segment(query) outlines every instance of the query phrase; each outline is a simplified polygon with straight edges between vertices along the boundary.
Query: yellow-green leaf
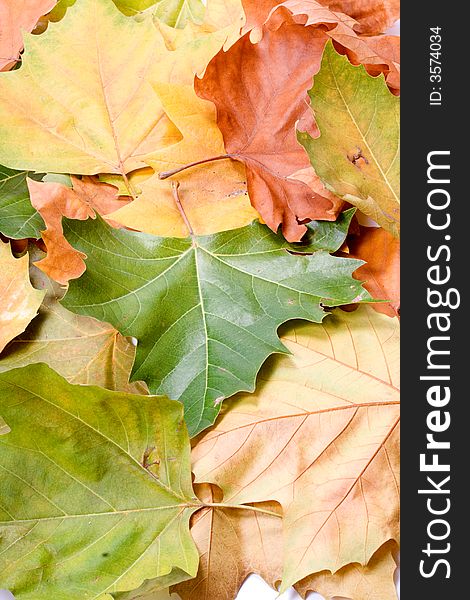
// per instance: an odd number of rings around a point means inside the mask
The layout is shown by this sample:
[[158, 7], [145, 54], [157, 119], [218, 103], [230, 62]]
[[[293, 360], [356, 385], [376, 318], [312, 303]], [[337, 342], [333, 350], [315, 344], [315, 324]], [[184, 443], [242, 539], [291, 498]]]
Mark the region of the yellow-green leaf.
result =
[[0, 437], [0, 587], [11, 590], [17, 600], [58, 600], [111, 599], [110, 594], [138, 588], [145, 580], [166, 577], [175, 570], [181, 579], [197, 575], [198, 554], [189, 532], [189, 517], [200, 505], [192, 490], [189, 439], [184, 425], [182, 405], [162, 397], [140, 396], [106, 390], [96, 387], [69, 384], [44, 364], [30, 366], [0, 374], [0, 414], [11, 431]]
[[330, 41], [325, 48], [321, 69], [314, 79], [314, 84], [309, 93], [312, 107], [320, 132], [320, 138], [314, 139], [304, 132], [298, 132], [298, 138], [309, 154], [313, 167], [325, 185], [335, 193], [355, 206], [397, 237], [399, 233], [400, 203], [399, 196], [399, 153], [400, 143], [399, 114], [400, 100], [389, 91], [383, 76], [373, 77], [367, 73], [363, 66], [352, 66], [347, 58], [338, 54]]
[[111, 0], [81, 0], [70, 8], [62, 21], [50, 24], [46, 32], [38, 36], [26, 34], [22, 69], [0, 75], [0, 162], [12, 168], [65, 173], [93, 174], [102, 172], [123, 174], [145, 165], [144, 157], [149, 153], [178, 141], [182, 136], [165, 115], [151, 84], [157, 73], [161, 58], [167, 51], [162, 37], [154, 25], [150, 15], [138, 22], [123, 15]]

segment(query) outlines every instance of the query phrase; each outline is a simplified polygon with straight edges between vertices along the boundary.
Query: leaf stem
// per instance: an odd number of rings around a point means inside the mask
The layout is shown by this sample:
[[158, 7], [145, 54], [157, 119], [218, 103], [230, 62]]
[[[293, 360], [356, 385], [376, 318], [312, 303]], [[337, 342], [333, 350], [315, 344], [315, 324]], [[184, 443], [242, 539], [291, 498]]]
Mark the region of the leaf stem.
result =
[[136, 192], [134, 187], [130, 181], [127, 175], [123, 169], [122, 174], [122, 175], [124, 182], [124, 183], [128, 191], [130, 196], [135, 200], [136, 198]]
[[172, 191], [175, 202], [183, 220], [186, 226], [189, 231], [191, 237], [194, 238], [195, 235], [190, 222], [185, 212], [180, 199], [178, 191], [179, 186], [179, 182], [172, 182]]
[[203, 503], [202, 506], [204, 508], [220, 508], [231, 509], [246, 510], [263, 514], [279, 518], [282, 518], [282, 515], [273, 511], [249, 505], [242, 504], [240, 505], [221, 503]]
[[194, 162], [188, 164], [169, 171], [161, 172], [159, 174], [159, 179], [163, 180], [173, 176], [181, 172], [193, 167], [215, 161], [227, 159], [231, 159], [233, 155], [227, 154], [221, 155], [209, 158]]

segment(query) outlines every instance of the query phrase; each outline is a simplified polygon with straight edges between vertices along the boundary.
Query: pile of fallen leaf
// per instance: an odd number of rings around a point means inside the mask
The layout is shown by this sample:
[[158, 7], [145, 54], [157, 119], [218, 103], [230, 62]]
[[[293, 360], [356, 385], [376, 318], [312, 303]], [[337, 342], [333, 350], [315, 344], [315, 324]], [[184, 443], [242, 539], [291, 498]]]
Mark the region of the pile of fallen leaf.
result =
[[294, 585], [304, 599], [309, 591], [359, 600], [393, 600], [398, 536], [398, 427], [399, 39], [384, 33], [398, 17], [397, 0], [59, 0], [0, 0], [0, 287], [0, 588], [12, 590], [17, 600], [158, 599], [175, 592], [184, 600], [234, 600], [245, 577], [255, 572], [281, 592]]

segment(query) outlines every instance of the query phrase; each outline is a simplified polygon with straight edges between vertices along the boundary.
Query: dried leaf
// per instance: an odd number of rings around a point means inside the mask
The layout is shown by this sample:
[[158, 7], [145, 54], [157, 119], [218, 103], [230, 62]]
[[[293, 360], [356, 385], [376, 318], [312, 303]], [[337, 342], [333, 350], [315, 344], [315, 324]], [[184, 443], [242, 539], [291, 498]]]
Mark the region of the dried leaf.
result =
[[354, 28], [361, 34], [372, 35], [383, 33], [399, 19], [400, 15], [400, 0], [317, 0], [323, 5], [328, 6], [331, 10], [345, 13], [355, 19], [360, 24]]
[[[400, 141], [399, 120], [400, 101], [387, 88], [382, 77], [370, 77], [362, 66], [353, 67], [347, 59], [336, 52], [332, 44], [328, 44], [323, 57], [321, 70], [316, 76], [310, 94], [312, 105], [321, 134], [318, 139], [314, 139], [305, 132], [298, 132], [298, 140], [306, 148], [316, 172], [329, 189], [355, 206], [395, 236], [399, 235], [400, 200], [399, 195], [399, 155]], [[359, 88], [362, 94], [356, 94]]]
[[310, 576], [298, 583], [295, 587], [302, 598], [306, 598], [309, 592], [316, 592], [322, 595], [325, 600], [333, 600], [339, 597], [354, 600], [398, 600], [396, 588], [393, 577], [396, 568], [396, 564], [393, 558], [393, 551], [396, 546], [392, 543], [387, 543], [376, 552], [366, 566], [355, 564], [349, 565], [332, 574], [326, 571]]
[[158, 73], [160, 58], [168, 53], [162, 38], [149, 16], [140, 21], [123, 16], [111, 0], [81, 0], [68, 10], [63, 20], [49, 26], [46, 32], [38, 36], [26, 34], [22, 68], [0, 78], [0, 162], [12, 168], [49, 172], [91, 174], [102, 172], [124, 174], [145, 165], [144, 158], [148, 153], [177, 142], [180, 138], [179, 132], [165, 115], [151, 85]]
[[[247, 576], [254, 573], [259, 575], [274, 588], [281, 575], [283, 554], [282, 543], [282, 519], [259, 513], [233, 509], [219, 509], [209, 508], [194, 515], [191, 530], [191, 534], [198, 548], [200, 556], [200, 566], [196, 577], [171, 588], [184, 600], [234, 600]], [[220, 502], [211, 486], [202, 484], [195, 487], [196, 494], [205, 502]], [[278, 504], [270, 502], [257, 505], [261, 509], [279, 512]]]
[[24, 331], [27, 326], [36, 315], [45, 293], [32, 287], [29, 277], [27, 255], [15, 260], [11, 253], [10, 244], [0, 241], [0, 352], [4, 349], [7, 343]]
[[[66, 291], [32, 264], [30, 270], [30, 278], [36, 289], [45, 290], [46, 294], [38, 312], [38, 315], [20, 336], [15, 338], [4, 350], [0, 358], [0, 372], [40, 362], [47, 364], [71, 383], [98, 385], [107, 389], [142, 394], [149, 393], [144, 382], [129, 383], [129, 378], [135, 356], [135, 347], [111, 326], [91, 318], [74, 314], [64, 308], [59, 302]], [[31, 260], [39, 260], [44, 254], [36, 249], [30, 248]]]
[[263, 36], [262, 27], [271, 17], [275, 12], [279, 23], [283, 18], [283, 12], [278, 10], [283, 7], [288, 9], [291, 14], [295, 16], [301, 15], [308, 16], [308, 21], [296, 19], [297, 23], [309, 25], [315, 24], [316, 25], [321, 24], [325, 25], [330, 29], [335, 27], [340, 22], [344, 22], [348, 27], [353, 28], [357, 22], [352, 18], [340, 12], [336, 13], [324, 6], [321, 2], [314, 0], [290, 0], [283, 2], [279, 2], [279, 0], [242, 0], [243, 5], [246, 15], [246, 24], [243, 29], [243, 33], [251, 31], [252, 42], [258, 41]]
[[300, 324], [286, 331], [283, 340], [293, 356], [272, 357], [260, 373], [256, 393], [238, 396], [211, 430], [201, 437], [193, 450], [193, 469], [197, 481], [217, 484], [224, 491], [224, 502], [236, 504], [272, 500], [280, 502], [284, 510], [285, 563], [281, 592], [311, 573], [327, 570], [334, 572], [353, 562], [366, 565], [372, 556], [385, 542], [398, 537], [398, 437], [399, 415], [397, 382], [398, 378], [398, 320], [381, 315], [367, 305], [352, 313], [336, 311], [320, 325]]
[[55, 4], [56, 0], [0, 0], [0, 71], [7, 71], [16, 64], [20, 53], [23, 47], [23, 31], [30, 32], [34, 29], [40, 17], [52, 9]]
[[107, 184], [99, 183], [92, 178], [86, 176], [81, 180], [72, 176], [72, 189], [60, 183], [50, 182], [39, 182], [28, 178], [27, 182], [32, 204], [44, 220], [47, 229], [41, 233], [47, 249], [47, 256], [37, 263], [38, 267], [54, 280], [65, 285], [70, 279], [79, 278], [86, 268], [84, 261], [85, 255], [77, 251], [68, 243], [63, 234], [62, 223], [62, 217], [84, 220], [95, 217], [95, 210], [99, 214], [105, 215], [128, 202], [128, 200], [123, 201], [118, 199], [116, 188]]
[[355, 20], [342, 12], [335, 12], [335, 8], [331, 10], [324, 5], [329, 3], [315, 0], [289, 0], [279, 3], [275, 0], [270, 0], [259, 2], [252, 0], [243, 0], [247, 11], [247, 24], [243, 31], [251, 31], [251, 38], [253, 42], [259, 40], [263, 36], [262, 25], [270, 20], [273, 25], [282, 23], [285, 15], [283, 11], [287, 10], [296, 22], [303, 25], [317, 27], [321, 25], [326, 35], [332, 39], [338, 52], [342, 54], [347, 54], [353, 64], [364, 64], [369, 73], [376, 75], [382, 73], [386, 76], [387, 82], [394, 93], [398, 93], [400, 88], [399, 75], [399, 53], [400, 39], [396, 36], [387, 36], [369, 37], [357, 35], [361, 28]]
[[298, 26], [287, 15], [283, 23], [274, 31], [265, 28], [263, 39], [257, 44], [252, 44], [248, 33], [226, 52], [221, 52], [210, 62], [203, 79], [195, 81], [197, 93], [217, 105], [217, 120], [224, 137], [226, 151], [231, 158], [243, 162], [247, 168], [248, 191], [252, 204], [274, 232], [282, 222], [284, 236], [291, 241], [299, 240], [307, 229], [298, 222], [314, 219], [334, 220], [337, 213], [331, 201], [316, 193], [301, 181], [289, 178], [292, 174], [309, 166], [307, 156], [294, 137], [295, 124], [307, 110], [306, 95], [312, 76], [319, 68], [326, 37], [323, 30]]
[[391, 301], [386, 304], [378, 303], [371, 305], [378, 311], [393, 317], [397, 315], [400, 307], [400, 242], [384, 229], [380, 228], [360, 227], [360, 235], [350, 237], [348, 241], [350, 255], [367, 262], [357, 270], [355, 275], [359, 280], [363, 281], [365, 286], [374, 298]]

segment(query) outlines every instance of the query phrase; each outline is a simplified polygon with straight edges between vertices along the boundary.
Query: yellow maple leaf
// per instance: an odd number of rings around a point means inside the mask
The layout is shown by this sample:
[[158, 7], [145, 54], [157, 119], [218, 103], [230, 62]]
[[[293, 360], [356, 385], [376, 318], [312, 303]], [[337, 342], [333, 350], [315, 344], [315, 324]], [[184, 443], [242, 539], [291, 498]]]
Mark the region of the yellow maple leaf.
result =
[[[159, 180], [158, 173], [175, 169], [194, 161], [203, 160], [209, 156], [221, 155], [225, 153], [222, 135], [217, 125], [215, 109], [212, 103], [198, 98], [191, 85], [161, 83], [155, 87], [165, 112], [178, 127], [183, 136], [181, 142], [146, 159], [156, 172], [154, 176], [138, 185], [142, 192], [138, 199], [108, 216], [122, 225], [156, 235], [186, 237], [190, 233], [176, 204], [170, 180]], [[202, 235], [244, 226], [254, 220], [258, 215], [251, 205], [247, 193], [244, 166], [232, 160], [222, 160], [199, 165], [178, 174], [176, 178], [180, 184], [179, 195], [193, 232]]]

